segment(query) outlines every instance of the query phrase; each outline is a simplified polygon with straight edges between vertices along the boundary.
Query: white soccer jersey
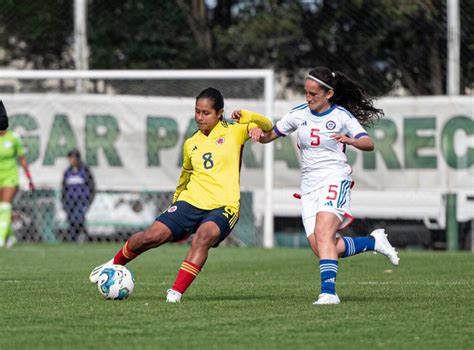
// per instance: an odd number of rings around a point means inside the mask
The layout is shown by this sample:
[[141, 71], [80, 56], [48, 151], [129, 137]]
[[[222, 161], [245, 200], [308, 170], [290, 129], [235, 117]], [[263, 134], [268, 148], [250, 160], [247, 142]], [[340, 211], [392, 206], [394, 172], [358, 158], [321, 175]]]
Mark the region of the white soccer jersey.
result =
[[334, 134], [343, 134], [353, 138], [359, 138], [368, 135], [357, 119], [346, 109], [335, 104], [328, 110], [322, 113], [317, 113], [310, 110], [307, 103], [294, 108], [275, 124], [274, 131], [281, 136], [286, 136], [297, 130], [298, 143], [301, 153], [302, 162], [301, 183], [301, 191], [303, 195], [318, 189], [321, 185], [330, 180], [344, 179], [352, 181], [351, 176], [352, 170], [347, 161], [345, 150], [345, 145], [334, 140], [330, 136]]

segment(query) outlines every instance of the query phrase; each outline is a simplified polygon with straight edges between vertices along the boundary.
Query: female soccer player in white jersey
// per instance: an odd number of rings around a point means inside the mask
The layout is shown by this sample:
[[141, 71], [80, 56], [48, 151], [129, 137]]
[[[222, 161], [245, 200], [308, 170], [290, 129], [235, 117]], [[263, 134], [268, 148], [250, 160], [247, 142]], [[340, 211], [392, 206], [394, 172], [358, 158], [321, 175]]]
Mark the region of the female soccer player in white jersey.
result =
[[272, 122], [267, 118], [260, 115], [251, 120], [249, 111], [242, 111], [243, 117], [238, 124], [229, 124], [222, 120], [224, 101], [220, 92], [213, 88], [207, 88], [197, 96], [195, 106], [195, 120], [198, 126], [198, 131], [184, 142], [184, 158], [180, 179], [170, 207], [158, 217], [149, 228], [133, 235], [110, 261], [94, 269], [90, 275], [90, 281], [96, 283], [101, 272], [108, 264], [124, 265], [146, 251], [166, 243], [185, 239], [191, 234], [195, 233], [189, 250], [181, 266], [172, 288], [167, 291], [167, 302], [180, 302], [183, 294], [201, 270], [207, 259], [209, 248], [217, 247], [229, 234], [239, 219], [240, 191], [240, 168], [243, 145], [249, 140], [249, 130], [258, 127], [269, 132], [272, 128]]
[[[309, 72], [305, 80], [305, 89], [306, 103], [295, 107], [278, 122], [270, 132], [254, 129], [250, 131], [251, 137], [262, 143], [267, 143], [296, 131], [302, 160], [301, 183], [302, 217], [307, 237], [314, 254], [320, 258], [321, 292], [318, 299], [314, 304], [339, 304], [340, 300], [335, 291], [335, 284], [338, 266], [338, 257], [348, 257], [362, 252], [374, 250], [387, 256], [393, 265], [398, 265], [399, 259], [395, 250], [388, 241], [383, 229], [376, 230], [366, 237], [338, 237], [337, 232], [354, 221], [350, 211], [350, 193], [353, 183], [351, 175], [352, 170], [345, 155], [346, 146], [350, 145], [362, 151], [372, 151], [374, 147], [373, 142], [366, 131], [361, 125], [367, 126], [373, 124], [383, 115], [383, 111], [374, 107], [372, 101], [358, 84], [349, 79], [343, 74], [339, 72], [334, 73], [326, 67], [317, 67]], [[240, 114], [238, 110], [231, 115], [235, 119], [240, 119]]]

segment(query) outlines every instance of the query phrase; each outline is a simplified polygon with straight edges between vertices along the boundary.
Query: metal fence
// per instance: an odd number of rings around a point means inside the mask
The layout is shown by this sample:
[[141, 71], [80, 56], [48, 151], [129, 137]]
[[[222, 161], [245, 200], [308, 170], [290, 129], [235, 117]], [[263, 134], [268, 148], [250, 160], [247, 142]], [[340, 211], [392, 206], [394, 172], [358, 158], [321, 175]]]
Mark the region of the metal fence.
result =
[[[472, 94], [474, 77], [474, 2], [470, 0], [384, 0], [362, 0], [237, 1], [199, 0], [195, 1], [167, 0], [85, 1], [48, 0], [39, 2], [2, 1], [0, 16], [0, 66], [16, 69], [178, 69], [273, 68], [278, 76], [278, 97], [285, 98], [301, 92], [301, 79], [310, 67], [322, 65], [344, 72], [359, 82], [373, 95], [381, 96], [458, 94]], [[85, 88], [87, 92], [106, 93], [108, 84], [94, 81]], [[24, 91], [26, 82], [0, 87], [4, 91]], [[72, 86], [61, 83], [55, 90], [67, 91]], [[136, 94], [149, 93], [154, 89], [136, 89]], [[46, 84], [40, 87], [46, 91], [51, 87]]]
[[[280, 99], [294, 99], [301, 96], [302, 81], [309, 68], [324, 64], [335, 71], [342, 71], [361, 84], [370, 94], [378, 96], [474, 95], [474, 1], [470, 0], [332, 0], [286, 0], [226, 1], [212, 0], [182, 1], [127, 0], [118, 2], [111, 0], [47, 0], [39, 2], [0, 1], [0, 67], [7, 70], [100, 69], [108, 70], [270, 68], [276, 72], [276, 96]], [[227, 98], [262, 98], [263, 83], [254, 81], [228, 81], [204, 80], [198, 83], [183, 80], [51, 79], [28, 79], [6, 78], [0, 74], [0, 94], [44, 93], [155, 96], [194, 96], [203, 85], [214, 85], [221, 89]], [[90, 211], [85, 231], [76, 235], [81, 240], [121, 240], [144, 227], [144, 223], [162, 210], [170, 195], [170, 191], [112, 191], [99, 188], [98, 196]], [[71, 240], [71, 233], [60, 204], [58, 188], [43, 187], [33, 195], [22, 190], [16, 199], [13, 215], [14, 230], [19, 239], [49, 242]], [[430, 231], [420, 221], [384, 221], [399, 233], [397, 245], [445, 248], [446, 234], [444, 230]], [[263, 225], [253, 216], [251, 192], [242, 195], [250, 210], [241, 218], [235, 238], [237, 244], [262, 244]], [[275, 220], [276, 229], [282, 233], [277, 237], [282, 245], [304, 245], [301, 222], [283, 216]], [[123, 210], [132, 219], [127, 223], [104, 219], [110, 206]], [[474, 229], [472, 223], [461, 223], [459, 245], [466, 248], [472, 244], [469, 233]], [[360, 232], [364, 232], [381, 222], [364, 221], [354, 226]], [[91, 217], [101, 212], [101, 220]]]

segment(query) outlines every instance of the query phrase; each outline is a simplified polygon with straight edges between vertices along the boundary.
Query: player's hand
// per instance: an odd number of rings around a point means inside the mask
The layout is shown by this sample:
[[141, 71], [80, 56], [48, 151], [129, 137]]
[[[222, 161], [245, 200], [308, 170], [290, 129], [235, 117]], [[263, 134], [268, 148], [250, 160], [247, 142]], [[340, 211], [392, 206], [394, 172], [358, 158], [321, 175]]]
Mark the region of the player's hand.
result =
[[330, 137], [338, 142], [349, 145], [353, 145], [354, 141], [354, 139], [346, 136], [347, 135], [339, 134], [334, 134]]
[[33, 182], [31, 181], [33, 180], [29, 180], [29, 188], [31, 192], [35, 192], [35, 186]]
[[231, 118], [237, 122], [239, 122], [241, 117], [241, 111], [239, 110], [234, 110], [231, 115]]
[[264, 134], [263, 130], [259, 128], [254, 128], [249, 131], [249, 136], [254, 142], [258, 142], [260, 139]]

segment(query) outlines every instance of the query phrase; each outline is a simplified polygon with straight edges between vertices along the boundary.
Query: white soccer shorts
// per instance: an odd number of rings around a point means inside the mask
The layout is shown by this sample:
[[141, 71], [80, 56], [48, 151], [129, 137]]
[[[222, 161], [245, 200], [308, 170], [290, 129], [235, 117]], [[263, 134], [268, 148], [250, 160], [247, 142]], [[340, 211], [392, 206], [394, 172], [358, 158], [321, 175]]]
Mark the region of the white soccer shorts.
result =
[[350, 212], [350, 205], [352, 181], [345, 179], [329, 182], [312, 192], [301, 195], [302, 205], [302, 218], [307, 237], [313, 233], [315, 228], [317, 213], [322, 211], [334, 213], [338, 217], [341, 222], [339, 229], [339, 231], [351, 224], [354, 219], [353, 218]]

